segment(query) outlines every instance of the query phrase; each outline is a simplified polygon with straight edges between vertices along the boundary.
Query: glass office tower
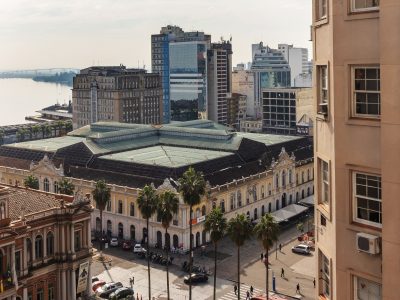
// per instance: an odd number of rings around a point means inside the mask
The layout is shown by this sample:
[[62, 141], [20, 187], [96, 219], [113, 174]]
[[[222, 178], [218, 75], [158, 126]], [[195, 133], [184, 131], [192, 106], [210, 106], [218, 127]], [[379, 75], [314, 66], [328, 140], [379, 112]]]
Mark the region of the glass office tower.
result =
[[170, 82], [170, 93], [171, 115], [171, 120], [176, 121], [185, 121], [199, 119], [207, 119], [207, 43], [202, 41], [191, 41], [189, 42], [173, 42], [169, 44]]

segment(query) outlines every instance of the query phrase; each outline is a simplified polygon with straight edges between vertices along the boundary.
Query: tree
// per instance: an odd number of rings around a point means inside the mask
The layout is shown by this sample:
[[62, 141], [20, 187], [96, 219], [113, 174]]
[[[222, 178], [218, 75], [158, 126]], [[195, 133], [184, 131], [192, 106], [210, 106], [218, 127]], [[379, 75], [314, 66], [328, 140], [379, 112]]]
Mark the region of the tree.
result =
[[297, 229], [300, 233], [301, 235], [304, 231], [304, 224], [301, 222], [299, 222], [296, 226]]
[[217, 263], [217, 246], [218, 242], [222, 239], [226, 231], [227, 227], [227, 221], [222, 212], [219, 208], [214, 208], [207, 216], [204, 225], [204, 230], [210, 233], [210, 238], [214, 245], [214, 284], [213, 299], [216, 300], [216, 285]]
[[265, 264], [266, 268], [266, 294], [268, 295], [269, 279], [268, 268], [268, 254], [273, 245], [278, 239], [279, 229], [279, 225], [275, 221], [271, 214], [268, 213], [262, 217], [260, 221], [254, 228], [254, 233], [257, 239], [261, 242], [263, 247], [266, 252]]
[[[167, 237], [169, 227], [174, 215], [178, 213], [179, 205], [179, 200], [177, 194], [171, 191], [167, 190], [159, 194], [159, 199], [157, 208], [157, 212], [158, 218], [161, 222], [162, 225], [165, 230], [165, 236]], [[167, 279], [167, 299], [170, 299], [169, 282], [169, 258], [168, 256], [170, 248], [165, 245], [167, 264], [166, 263]]]
[[24, 186], [33, 189], [38, 190], [39, 188], [39, 183], [38, 178], [37, 178], [33, 175], [29, 175], [28, 177], [24, 179]]
[[73, 195], [75, 187], [71, 180], [70, 180], [66, 178], [62, 178], [58, 183], [58, 189], [59, 193], [67, 195]]
[[24, 141], [27, 133], [26, 129], [22, 128], [19, 128], [17, 131], [16, 135], [17, 141], [21, 142]]
[[0, 129], [0, 145], [2, 145], [4, 143], [5, 133], [3, 129]]
[[66, 121], [65, 124], [65, 128], [66, 132], [68, 132], [72, 130], [73, 129], [72, 122], [70, 121]]
[[100, 255], [102, 255], [103, 245], [103, 241], [102, 237], [103, 231], [103, 212], [111, 198], [111, 194], [110, 189], [104, 180], [100, 180], [95, 183], [95, 188], [92, 192], [93, 197], [97, 207], [99, 209], [100, 213], [100, 231], [101, 235], [100, 244]]
[[245, 241], [251, 237], [252, 233], [252, 226], [250, 220], [243, 214], [239, 214], [233, 218], [229, 220], [227, 230], [228, 234], [237, 247], [237, 254], [238, 258], [237, 265], [238, 287], [238, 300], [240, 300], [240, 247], [244, 245]]
[[[192, 222], [193, 206], [198, 205], [201, 201], [201, 197], [205, 194], [206, 190], [206, 183], [203, 176], [202, 172], [196, 172], [194, 168], [190, 167], [183, 175], [179, 180], [179, 191], [181, 194], [185, 203], [189, 206], [190, 210], [189, 215], [189, 242], [189, 274], [193, 273], [192, 272], [193, 258], [193, 253]], [[189, 300], [193, 299], [192, 298], [192, 289], [191, 276], [189, 276]]]
[[62, 136], [65, 125], [65, 122], [61, 120], [57, 121], [56, 125], [58, 128], [59, 132], [59, 136]]
[[37, 139], [38, 132], [39, 134], [40, 129], [39, 125], [36, 124], [32, 126], [31, 131], [32, 129], [32, 133], [35, 139], [36, 137]]
[[155, 189], [153, 185], [146, 185], [140, 192], [137, 200], [140, 212], [143, 218], [146, 219], [146, 230], [147, 234], [146, 241], [147, 254], [148, 274], [148, 285], [149, 299], [151, 299], [151, 287], [150, 268], [149, 245], [149, 239], [148, 235], [149, 231], [149, 220], [156, 211], [158, 202], [158, 197]]

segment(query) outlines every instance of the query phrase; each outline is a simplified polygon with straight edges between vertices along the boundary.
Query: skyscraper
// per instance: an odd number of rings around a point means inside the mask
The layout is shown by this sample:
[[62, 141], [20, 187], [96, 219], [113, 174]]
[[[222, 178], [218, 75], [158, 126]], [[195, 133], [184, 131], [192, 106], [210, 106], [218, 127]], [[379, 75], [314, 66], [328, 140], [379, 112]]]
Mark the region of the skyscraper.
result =
[[340, 0], [313, 0], [314, 82], [314, 94], [316, 110], [315, 139], [315, 161], [317, 197], [315, 214], [316, 234], [317, 278], [316, 299], [399, 299], [400, 257], [400, 201], [400, 163], [398, 158], [400, 151], [400, 116], [399, 93], [400, 56], [399, 52], [400, 4], [398, 0], [376, 1]]
[[306, 48], [293, 47], [293, 45], [285, 44], [278, 44], [278, 49], [284, 56], [285, 60], [289, 63], [291, 74], [291, 86], [294, 87], [295, 85], [295, 78], [302, 74], [307, 74], [311, 72], [308, 59], [308, 49]]

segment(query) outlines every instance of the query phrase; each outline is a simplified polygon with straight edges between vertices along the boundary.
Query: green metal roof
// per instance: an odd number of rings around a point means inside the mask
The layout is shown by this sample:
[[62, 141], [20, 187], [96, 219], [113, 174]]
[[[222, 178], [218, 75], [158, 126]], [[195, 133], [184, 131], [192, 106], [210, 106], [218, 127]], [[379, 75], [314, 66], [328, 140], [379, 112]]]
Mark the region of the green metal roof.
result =
[[263, 134], [253, 133], [241, 132], [237, 132], [237, 137], [241, 138], [245, 138], [256, 141], [262, 143], [263, 143], [268, 146], [276, 144], [278, 144], [302, 138], [301, 136], [278, 135], [272, 134]]
[[37, 150], [39, 151], [54, 152], [60, 149], [80, 142], [86, 139], [81, 137], [67, 136], [53, 138], [37, 140], [23, 142], [7, 145], [9, 147]]
[[160, 145], [158, 146], [148, 147], [146, 148], [128, 151], [107, 155], [101, 157], [102, 159], [115, 160], [127, 162], [133, 162], [143, 164], [175, 168], [195, 164], [201, 162], [232, 155], [232, 153], [219, 151], [204, 150], [189, 148], [165, 146]]

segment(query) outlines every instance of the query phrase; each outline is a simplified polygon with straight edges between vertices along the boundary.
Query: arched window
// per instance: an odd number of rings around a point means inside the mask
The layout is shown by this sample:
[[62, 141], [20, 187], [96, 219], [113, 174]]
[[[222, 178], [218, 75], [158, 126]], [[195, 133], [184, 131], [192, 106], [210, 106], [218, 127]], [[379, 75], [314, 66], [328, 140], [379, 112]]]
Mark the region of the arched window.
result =
[[45, 192], [49, 192], [49, 180], [46, 178], [44, 178], [43, 184], [43, 188]]
[[292, 171], [293, 170], [289, 169], [289, 173], [288, 174], [289, 178], [288, 181], [289, 179], [289, 184], [292, 184]]
[[310, 171], [308, 168], [307, 173], [307, 181], [310, 181]]
[[225, 212], [225, 205], [224, 200], [221, 200], [220, 204], [220, 208], [223, 213]]
[[101, 221], [99, 217], [96, 217], [96, 232], [100, 232], [101, 228]]
[[118, 200], [118, 213], [121, 214], [123, 213], [123, 205], [122, 200]]
[[196, 218], [199, 218], [200, 216], [200, 208], [197, 208], [196, 211]]
[[157, 231], [156, 235], [157, 237], [157, 245], [160, 247], [158, 248], [162, 248], [162, 235], [161, 231]]
[[250, 220], [250, 212], [248, 210], [246, 214], [247, 218], [248, 219]]
[[303, 200], [305, 198], [304, 194], [304, 190], [302, 190], [302, 193], [301, 196]]
[[272, 209], [272, 205], [270, 202], [268, 205], [268, 212], [271, 213]]
[[241, 192], [239, 189], [237, 192], [237, 198], [238, 206], [241, 207], [242, 205]]
[[135, 240], [135, 227], [136, 226], [132, 225], [130, 227], [130, 238], [131, 240]]
[[47, 256], [52, 256], [54, 253], [54, 236], [52, 232], [48, 232], [46, 238], [46, 248]]
[[292, 195], [290, 193], [289, 198], [289, 204], [292, 204]]
[[251, 193], [250, 189], [248, 188], [247, 187], [246, 194], [246, 204], [249, 204], [250, 202], [249, 198]]
[[43, 239], [41, 235], [37, 235], [35, 239], [35, 251], [36, 259], [39, 259], [43, 258]]
[[107, 235], [110, 236], [112, 235], [112, 222], [109, 220], [107, 220]]
[[296, 204], [298, 202], [299, 198], [299, 192], [296, 192]]
[[268, 186], [268, 195], [271, 195], [272, 193], [271, 187], [271, 183], [269, 183]]
[[307, 187], [307, 197], [310, 196], [310, 187]]
[[119, 239], [123, 239], [124, 236], [123, 231], [123, 225], [124, 224], [120, 223], [118, 225], [118, 237]]
[[206, 214], [206, 207], [204, 204], [202, 207], [202, 216], [205, 216]]
[[265, 214], [265, 209], [264, 205], [262, 205], [261, 210], [261, 216], [263, 217]]
[[276, 210], [279, 210], [279, 200], [276, 200]]
[[302, 171], [302, 177], [301, 175], [302, 179], [302, 182], [300, 183], [304, 183], [305, 179], [304, 181], [304, 171]]
[[264, 198], [265, 196], [265, 189], [263, 184], [261, 187], [261, 198]]
[[54, 181], [54, 193], [59, 193], [59, 186], [58, 181]]
[[134, 216], [135, 214], [135, 207], [133, 202], [131, 202], [130, 205], [130, 216]]
[[286, 173], [283, 169], [282, 174], [282, 186], [285, 187], [286, 185]]
[[296, 183], [298, 186], [299, 182], [299, 176], [297, 172], [296, 174]]
[[0, 218], [1, 220], [6, 218], [6, 206], [4, 202], [1, 202], [0, 205]]
[[26, 240], [27, 254], [27, 259], [28, 263], [32, 263], [33, 258], [32, 255], [32, 243], [31, 239], [27, 238]]
[[256, 207], [254, 210], [254, 220], [257, 220], [258, 216], [257, 209]]
[[257, 201], [257, 187], [255, 184], [252, 189], [253, 199], [254, 202]]
[[175, 248], [179, 248], [179, 239], [177, 235], [173, 235], [173, 247]]
[[235, 193], [231, 193], [230, 198], [230, 210], [232, 210], [236, 208], [235, 205]]
[[275, 188], [278, 189], [279, 187], [279, 176], [280, 175], [276, 174], [275, 179]]
[[111, 210], [111, 200], [107, 202], [107, 205], [106, 210], [110, 212]]

